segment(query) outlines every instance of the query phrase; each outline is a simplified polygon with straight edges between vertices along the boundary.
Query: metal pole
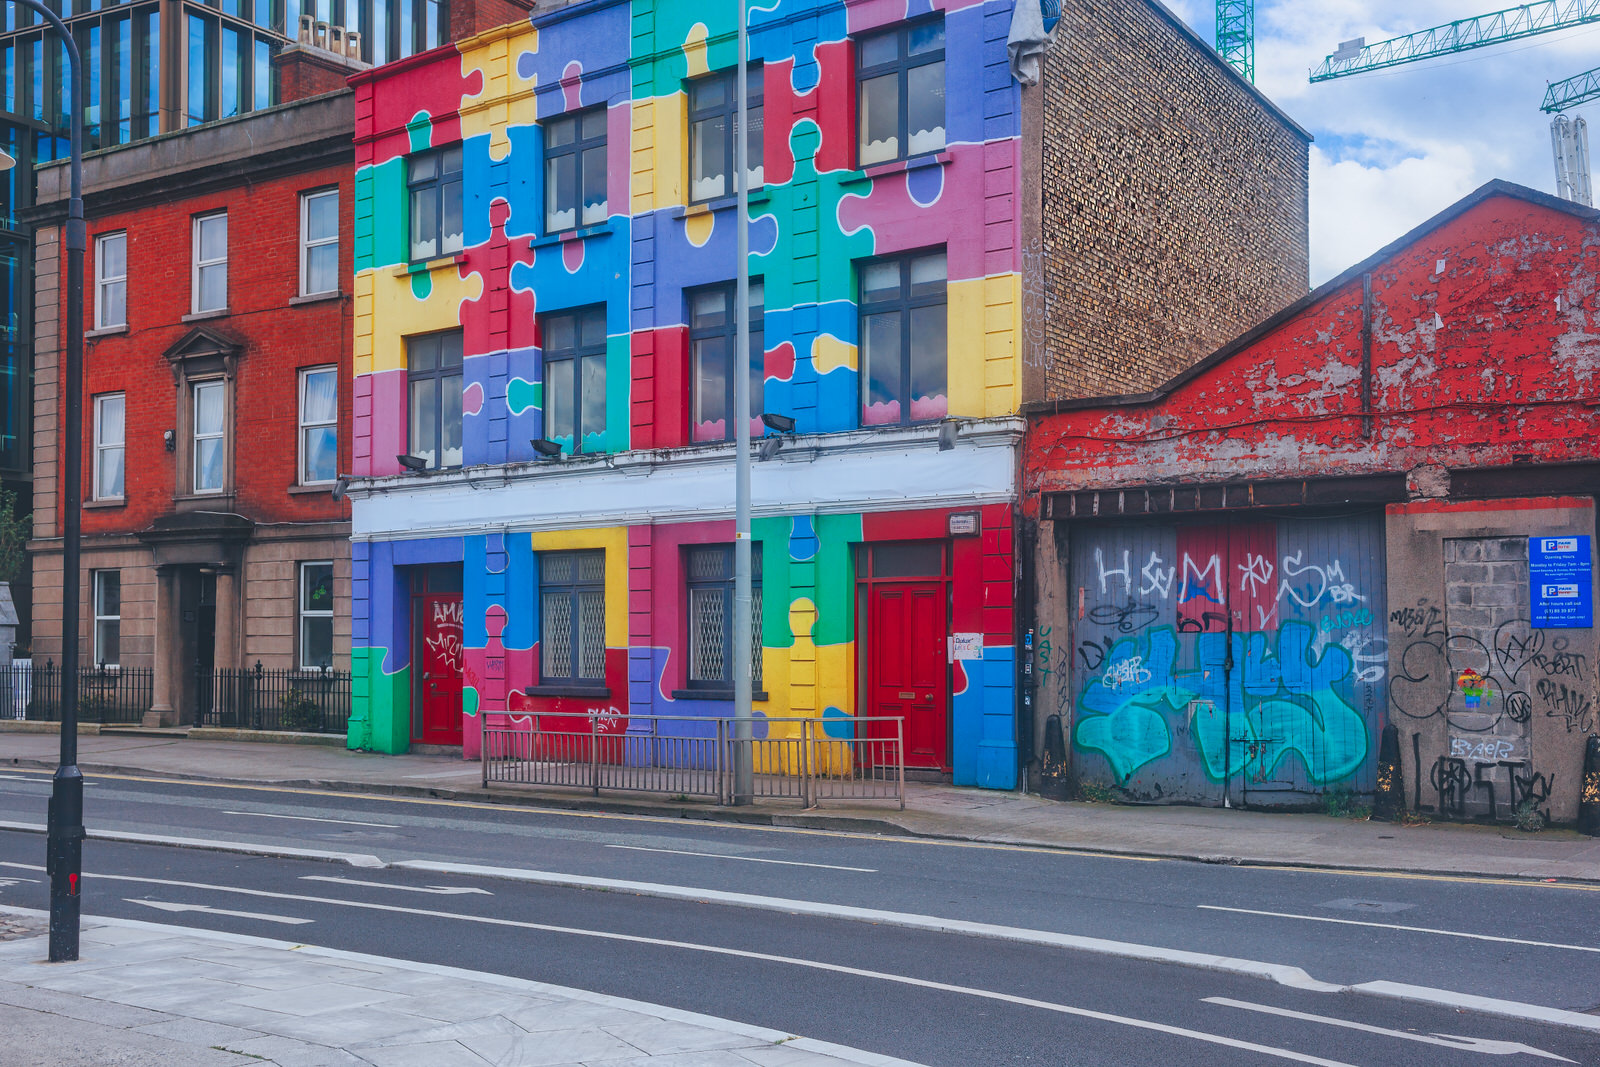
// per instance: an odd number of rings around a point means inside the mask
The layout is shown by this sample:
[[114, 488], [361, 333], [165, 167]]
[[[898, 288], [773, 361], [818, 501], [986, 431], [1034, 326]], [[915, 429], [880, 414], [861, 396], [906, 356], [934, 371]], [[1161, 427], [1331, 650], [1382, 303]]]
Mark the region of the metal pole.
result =
[[42, 16], [61, 39], [68, 57], [71, 83], [70, 148], [70, 190], [64, 239], [67, 256], [67, 339], [60, 396], [62, 409], [63, 467], [60, 502], [63, 537], [60, 762], [53, 778], [47, 821], [47, 868], [50, 879], [49, 961], [54, 962], [77, 961], [79, 954], [80, 899], [84, 829], [82, 812], [83, 782], [77, 764], [78, 674], [81, 519], [83, 348], [83, 277], [86, 237], [82, 198], [82, 76], [77, 43], [62, 20], [39, 0], [16, 0]]
[[733, 803], [743, 805], [753, 801], [752, 632], [750, 411], [749, 380], [750, 369], [749, 328], [748, 124], [748, 44], [746, 0], [739, 0], [738, 12], [737, 118], [735, 136], [735, 186], [737, 193], [737, 235], [736, 340], [733, 411], [729, 414], [735, 426], [736, 508], [733, 654], [735, 730]]

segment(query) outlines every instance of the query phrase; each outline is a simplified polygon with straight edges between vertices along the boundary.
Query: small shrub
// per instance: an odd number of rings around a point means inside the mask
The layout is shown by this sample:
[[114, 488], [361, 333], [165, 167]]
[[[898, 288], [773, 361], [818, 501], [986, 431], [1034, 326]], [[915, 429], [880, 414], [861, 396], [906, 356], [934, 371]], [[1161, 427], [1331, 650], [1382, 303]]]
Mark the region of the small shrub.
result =
[[292, 688], [280, 699], [281, 717], [284, 728], [292, 731], [309, 732], [316, 732], [322, 726], [322, 717], [315, 701], [298, 689]]
[[1357, 794], [1349, 790], [1342, 789], [1326, 792], [1323, 796], [1324, 808], [1327, 815], [1338, 818], [1346, 818], [1360, 821], [1370, 819], [1371, 815], [1371, 806], [1360, 800]]
[[1539, 809], [1537, 802], [1530, 799], [1519, 804], [1514, 813], [1514, 823], [1521, 832], [1536, 833], [1545, 828], [1547, 821], [1547, 817], [1544, 812]]
[[1117, 788], [1100, 785], [1096, 783], [1080, 781], [1078, 785], [1078, 800], [1094, 803], [1119, 803], [1122, 799], [1122, 792]]

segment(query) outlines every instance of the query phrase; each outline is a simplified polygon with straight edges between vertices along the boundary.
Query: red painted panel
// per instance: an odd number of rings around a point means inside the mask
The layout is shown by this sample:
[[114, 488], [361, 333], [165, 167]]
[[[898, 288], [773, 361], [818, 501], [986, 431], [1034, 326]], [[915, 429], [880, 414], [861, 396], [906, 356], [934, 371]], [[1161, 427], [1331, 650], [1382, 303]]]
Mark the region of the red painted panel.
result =
[[1230, 585], [1229, 603], [1233, 618], [1232, 629], [1241, 633], [1277, 629], [1276, 612], [1278, 585], [1281, 579], [1278, 573], [1277, 524], [1273, 522], [1235, 523], [1228, 528], [1229, 554], [1227, 572]]
[[948, 631], [943, 583], [935, 582], [874, 583], [869, 589], [868, 672], [868, 699], [870, 716], [903, 716], [906, 763], [911, 767], [948, 769], [949, 763], [948, 685], [946, 675], [946, 639]]
[[[1177, 607], [1177, 624], [1179, 632], [1225, 632], [1228, 628], [1227, 605], [1228, 601], [1229, 557], [1228, 531], [1226, 526], [1180, 527], [1177, 536], [1177, 570], [1175, 592]], [[1106, 564], [1107, 569], [1125, 568], [1136, 576], [1145, 561], [1136, 561], [1129, 556]]]

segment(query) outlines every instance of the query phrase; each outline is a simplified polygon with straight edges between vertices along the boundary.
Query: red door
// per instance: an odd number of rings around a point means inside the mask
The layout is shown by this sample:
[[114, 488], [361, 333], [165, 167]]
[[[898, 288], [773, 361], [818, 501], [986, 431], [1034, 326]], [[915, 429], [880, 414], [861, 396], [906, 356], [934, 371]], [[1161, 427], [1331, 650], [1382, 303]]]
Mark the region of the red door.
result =
[[907, 767], [948, 769], [947, 609], [944, 582], [874, 582], [869, 590], [868, 669], [869, 715], [903, 717], [905, 757]]
[[419, 712], [412, 718], [412, 740], [417, 743], [436, 745], [462, 745], [463, 603], [460, 593], [431, 593], [414, 597], [414, 663], [418, 672], [416, 684], [416, 706]]

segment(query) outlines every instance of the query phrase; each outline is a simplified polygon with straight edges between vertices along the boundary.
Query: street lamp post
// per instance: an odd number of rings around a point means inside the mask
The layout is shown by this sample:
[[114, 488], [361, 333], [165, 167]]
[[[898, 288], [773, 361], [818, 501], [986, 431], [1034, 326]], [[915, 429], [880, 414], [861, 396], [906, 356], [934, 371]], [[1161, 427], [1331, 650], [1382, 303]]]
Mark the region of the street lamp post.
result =
[[[60, 38], [68, 56], [71, 83], [70, 146], [70, 194], [65, 231], [67, 259], [67, 341], [60, 397], [64, 446], [61, 492], [59, 499], [63, 538], [60, 757], [53, 779], [47, 819], [47, 869], [50, 880], [49, 961], [61, 962], [78, 960], [83, 828], [83, 779], [77, 766], [78, 660], [81, 526], [83, 343], [83, 279], [86, 236], [82, 197], [82, 75], [78, 45], [63, 20], [40, 0], [13, 0], [44, 17]], [[0, 169], [11, 169], [17, 161], [0, 152]]]
[[737, 195], [737, 235], [736, 336], [733, 410], [730, 414], [735, 426], [736, 483], [734, 625], [733, 631], [734, 713], [734, 779], [732, 798], [735, 804], [749, 804], [753, 799], [753, 712], [752, 583], [750, 413], [749, 253], [748, 126], [748, 40], [746, 0], [739, 0], [737, 38], [737, 89], [734, 178]]

